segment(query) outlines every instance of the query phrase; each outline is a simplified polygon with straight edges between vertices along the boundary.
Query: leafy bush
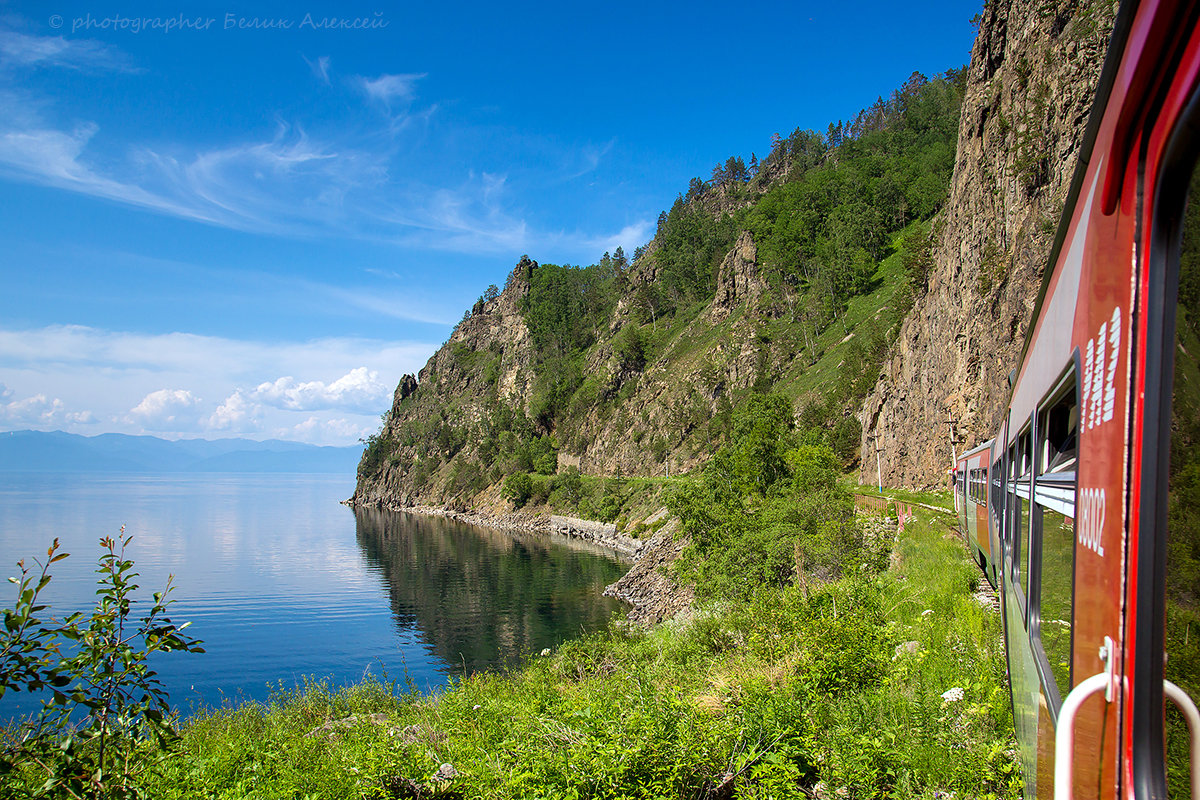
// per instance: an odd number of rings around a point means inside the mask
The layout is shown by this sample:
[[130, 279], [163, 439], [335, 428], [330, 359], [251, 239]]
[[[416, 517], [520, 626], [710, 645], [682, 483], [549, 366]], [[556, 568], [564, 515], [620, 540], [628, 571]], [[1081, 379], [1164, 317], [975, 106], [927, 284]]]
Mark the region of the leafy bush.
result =
[[706, 467], [701, 483], [681, 486], [669, 500], [669, 507], [682, 521], [682, 532], [690, 541], [678, 565], [681, 575], [695, 586], [698, 596], [748, 599], [768, 587], [781, 588], [797, 582], [823, 582], [839, 577], [848, 566], [866, 563], [878, 568], [877, 559], [869, 558], [850, 495], [838, 484], [841, 462], [826, 445], [814, 443], [819, 437], [797, 435], [792, 429], [791, 403], [778, 395], [752, 395], [735, 411], [730, 441], [717, 452]]
[[516, 472], [508, 475], [504, 478], [502, 490], [503, 496], [513, 502], [515, 507], [520, 508], [526, 504], [533, 495], [533, 483], [530, 474], [526, 472]]
[[170, 721], [169, 697], [148, 661], [153, 654], [175, 651], [201, 653], [200, 641], [188, 638], [167, 616], [171, 578], [143, 617], [133, 617], [136, 572], [124, 553], [131, 539], [122, 532], [118, 538], [104, 537], [99, 542], [106, 552], [99, 558], [97, 602], [90, 614], [73, 613], [60, 622], [41, 616], [47, 609], [38, 598], [50, 581], [49, 566], [67, 557], [55, 539], [37, 576], [20, 561], [20, 578], [9, 578], [17, 587], [17, 602], [5, 612], [5, 634], [0, 646], [0, 698], [7, 691], [51, 692], [35, 720], [9, 732], [0, 759], [0, 775], [41, 785], [38, 795], [82, 798], [139, 797], [142, 779], [167, 753], [166, 747], [176, 736]]

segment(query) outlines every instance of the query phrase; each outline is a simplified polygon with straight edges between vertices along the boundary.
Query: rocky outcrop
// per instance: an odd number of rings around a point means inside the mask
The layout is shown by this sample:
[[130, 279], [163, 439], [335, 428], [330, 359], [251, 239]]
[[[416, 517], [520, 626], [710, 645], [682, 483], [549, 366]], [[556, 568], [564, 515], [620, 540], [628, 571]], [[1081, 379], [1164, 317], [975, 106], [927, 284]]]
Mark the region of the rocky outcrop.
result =
[[[756, 244], [749, 232], [742, 232], [720, 265], [715, 296], [675, 341], [642, 366], [630, 367], [614, 352], [614, 340], [632, 311], [618, 302], [610, 331], [589, 351], [585, 371], [607, 395], [627, 395], [613, 414], [613, 402], [602, 408], [599, 403], [568, 430], [552, 431], [560, 442], [558, 469], [572, 466], [590, 475], [651, 475], [695, 469], [707, 460], [710, 450], [698, 447], [691, 434], [713, 417], [731, 392], [752, 386], [764, 365], [756, 335], [759, 315], [774, 313], [762, 300], [769, 288], [759, 269]], [[476, 453], [500, 405], [534, 419], [534, 342], [521, 311], [538, 263], [524, 257], [511, 273], [503, 291], [493, 298], [481, 300], [416, 376], [404, 376], [394, 394], [392, 407], [377, 439], [388, 445], [374, 464], [365, 456], [351, 504], [387, 508], [438, 506], [459, 513], [471, 510], [494, 516], [503, 504], [496, 491], [486, 498], [479, 494], [496, 479], [454, 470], [454, 455]], [[642, 259], [625, 278], [631, 286], [655, 280], [651, 259]], [[709, 349], [696, 348], [689, 343], [708, 336], [718, 324], [725, 330]], [[429, 440], [437, 439], [437, 465], [429, 465]], [[414, 431], [423, 432], [428, 441], [415, 442]]]
[[707, 319], [715, 324], [726, 321], [740, 303], [748, 307], [756, 306], [767, 287], [757, 268], [757, 250], [752, 235], [743, 230], [733, 248], [725, 257], [719, 268], [716, 294], [706, 314]]
[[956, 163], [950, 197], [935, 226], [934, 261], [926, 286], [909, 314], [877, 384], [859, 412], [863, 430], [860, 481], [874, 483], [878, 447], [884, 483], [892, 486], [941, 484], [951, 460], [951, 421], [960, 450], [991, 438], [1007, 401], [1007, 376], [1017, 363], [1056, 227], [1071, 182], [1115, 12], [1112, 3], [1094, 0], [989, 0], [984, 9], [969, 69], [958, 138]]
[[629, 573], [605, 589], [604, 594], [632, 604], [628, 619], [635, 624], [650, 625], [672, 617], [692, 604], [695, 598], [691, 588], [677, 584], [669, 575], [669, 569], [687, 544], [687, 539], [677, 539], [678, 520], [672, 519], [649, 540]]

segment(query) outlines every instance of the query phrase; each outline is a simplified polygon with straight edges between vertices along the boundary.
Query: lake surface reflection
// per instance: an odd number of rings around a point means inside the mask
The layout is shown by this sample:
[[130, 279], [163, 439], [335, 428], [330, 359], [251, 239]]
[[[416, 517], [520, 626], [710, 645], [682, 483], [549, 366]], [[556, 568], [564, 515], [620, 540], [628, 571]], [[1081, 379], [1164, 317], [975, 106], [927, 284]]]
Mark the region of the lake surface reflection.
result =
[[[56, 564], [46, 596], [56, 614], [84, 608], [93, 598], [98, 539], [126, 525], [145, 598], [162, 587], [169, 573], [177, 576], [173, 620], [193, 622], [188, 632], [205, 641], [205, 655], [170, 654], [155, 663], [175, 703], [183, 710], [239, 698], [265, 700], [274, 688], [293, 686], [310, 676], [345, 685], [370, 673], [413, 682], [420, 689], [436, 689], [451, 675], [512, 664], [521, 656], [602, 626], [621, 606], [600, 592], [626, 570], [608, 551], [584, 547], [559, 537], [502, 533], [446, 520], [343, 507], [337, 501], [353, 492], [353, 482], [344, 476], [242, 475], [169, 476], [64, 474], [10, 475], [0, 489], [0, 562], [4, 576], [16, 573], [15, 561], [41, 555], [57, 535], [72, 558]], [[0, 698], [0, 719], [33, 711], [38, 703], [22, 692]], [[4, 585], [0, 585], [0, 602], [10, 608], [13, 602]]]

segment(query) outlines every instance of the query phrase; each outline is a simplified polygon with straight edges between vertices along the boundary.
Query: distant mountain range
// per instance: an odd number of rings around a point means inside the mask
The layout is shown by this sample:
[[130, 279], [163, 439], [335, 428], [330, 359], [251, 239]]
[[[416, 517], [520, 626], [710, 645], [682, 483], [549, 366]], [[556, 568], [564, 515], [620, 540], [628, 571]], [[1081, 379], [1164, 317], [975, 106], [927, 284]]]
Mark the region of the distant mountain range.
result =
[[265, 473], [333, 473], [354, 474], [362, 451], [361, 446], [332, 447], [277, 440], [257, 441], [234, 438], [213, 440], [191, 439], [171, 441], [151, 436], [135, 436], [112, 433], [89, 437], [57, 431], [56, 432], [24, 431], [0, 432], [0, 472], [242, 472]]

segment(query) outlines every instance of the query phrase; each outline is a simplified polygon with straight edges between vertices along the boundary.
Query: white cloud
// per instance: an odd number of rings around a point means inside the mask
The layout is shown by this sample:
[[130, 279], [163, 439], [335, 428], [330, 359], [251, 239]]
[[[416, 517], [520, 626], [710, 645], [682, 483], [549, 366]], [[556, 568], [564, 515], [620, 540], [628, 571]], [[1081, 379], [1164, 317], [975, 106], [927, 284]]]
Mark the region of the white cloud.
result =
[[[0, 329], [0, 371], [6, 382], [0, 389], [0, 429], [95, 426], [103, 423], [103, 429], [132, 433], [186, 434], [232, 432], [262, 438], [273, 435], [331, 444], [348, 444], [377, 429], [379, 416], [390, 405], [390, 390], [403, 374], [416, 372], [437, 346], [431, 343], [392, 342], [372, 339], [327, 339], [304, 342], [261, 342], [182, 334], [149, 335], [99, 330], [78, 326], [55, 326], [25, 331]], [[292, 431], [298, 420], [317, 419], [314, 431]], [[342, 376], [328, 382], [302, 379], [313, 376]], [[300, 377], [278, 379], [279, 374]]]
[[340, 409], [357, 411], [361, 413], [379, 413], [379, 409], [386, 407], [390, 391], [388, 386], [380, 380], [378, 372], [369, 370], [365, 367], [358, 367], [329, 384], [319, 381], [297, 382], [292, 376], [282, 377], [273, 382], [265, 382], [257, 386], [253, 393], [254, 399], [268, 405], [289, 410], [306, 411], [325, 409]]
[[348, 420], [340, 418], [322, 421], [317, 416], [310, 416], [304, 421], [286, 429], [280, 429], [275, 432], [276, 437], [316, 444], [336, 443], [340, 444], [365, 438], [373, 432], [373, 428], [356, 424]]
[[302, 56], [312, 72], [314, 76], [326, 85], [332, 85], [329, 74], [330, 64], [330, 58], [327, 56], [321, 56], [314, 60], [310, 60], [306, 57]]
[[653, 237], [654, 224], [647, 220], [643, 220], [626, 226], [615, 234], [598, 236], [588, 236], [580, 233], [570, 234], [562, 234], [562, 239], [573, 247], [582, 247], [598, 255], [603, 251], [613, 252], [618, 246], [622, 247], [630, 259], [635, 248], [649, 241]]
[[13, 400], [14, 391], [0, 383], [0, 423], [10, 428], [26, 426], [42, 428], [79, 424], [86, 425], [99, 422], [91, 411], [68, 411], [63, 401], [56, 397], [50, 398], [42, 392], [19, 400]]
[[426, 73], [411, 73], [407, 74], [383, 74], [373, 79], [359, 76], [358, 82], [362, 90], [372, 99], [380, 102], [387, 106], [394, 100], [406, 102], [411, 100], [415, 93], [415, 83], [426, 76]]
[[207, 426], [208, 430], [239, 432], [252, 432], [258, 430], [261, 417], [261, 406], [247, 400], [240, 388], [226, 398], [223, 402], [208, 419]]
[[22, 66], [47, 66], [69, 68], [78, 70], [95, 69], [131, 71], [128, 60], [120, 51], [93, 40], [81, 39], [69, 40], [61, 36], [51, 37], [29, 35], [13, 31], [0, 30], [0, 64]]
[[139, 425], [146, 430], [163, 431], [189, 431], [195, 428], [200, 416], [201, 399], [184, 389], [161, 389], [148, 394], [128, 412], [127, 421]]

